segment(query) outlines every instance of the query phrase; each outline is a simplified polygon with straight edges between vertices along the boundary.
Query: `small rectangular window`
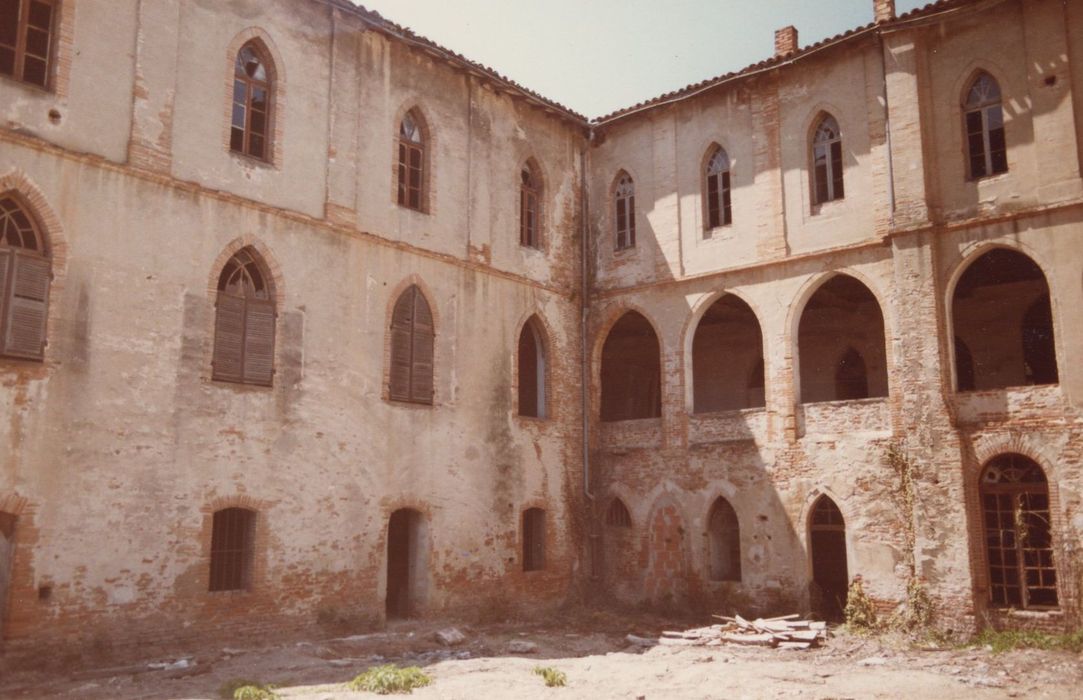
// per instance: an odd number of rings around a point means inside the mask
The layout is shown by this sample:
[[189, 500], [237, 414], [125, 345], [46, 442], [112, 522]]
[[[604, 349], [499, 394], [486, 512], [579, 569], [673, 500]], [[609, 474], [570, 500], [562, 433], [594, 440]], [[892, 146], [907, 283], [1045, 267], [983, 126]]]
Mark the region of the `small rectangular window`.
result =
[[255, 512], [242, 508], [226, 508], [213, 514], [209, 584], [209, 591], [245, 590], [249, 588], [253, 556]]
[[545, 511], [538, 508], [531, 508], [523, 512], [522, 520], [523, 564], [523, 571], [533, 571], [545, 569], [545, 538], [546, 534], [545, 519]]

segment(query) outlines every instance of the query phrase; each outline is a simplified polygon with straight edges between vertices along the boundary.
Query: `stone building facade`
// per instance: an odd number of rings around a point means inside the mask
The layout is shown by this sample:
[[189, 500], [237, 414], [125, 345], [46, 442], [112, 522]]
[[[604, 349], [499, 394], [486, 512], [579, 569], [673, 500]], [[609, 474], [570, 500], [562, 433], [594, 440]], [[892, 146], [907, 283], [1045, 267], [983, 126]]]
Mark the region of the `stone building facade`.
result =
[[1083, 5], [1073, 0], [945, 0], [897, 18], [890, 0], [875, 0], [876, 23], [804, 48], [792, 27], [778, 32], [773, 59], [591, 121], [345, 0], [13, 0], [0, 41], [0, 317], [0, 435], [0, 626], [6, 656], [183, 644], [371, 624], [401, 615], [507, 617], [601, 595], [631, 604], [752, 610], [813, 605], [830, 614], [854, 574], [886, 611], [921, 586], [956, 630], [989, 624], [1059, 627], [1078, 620], [1083, 509], [1083, 372], [1071, 362], [1083, 337]]

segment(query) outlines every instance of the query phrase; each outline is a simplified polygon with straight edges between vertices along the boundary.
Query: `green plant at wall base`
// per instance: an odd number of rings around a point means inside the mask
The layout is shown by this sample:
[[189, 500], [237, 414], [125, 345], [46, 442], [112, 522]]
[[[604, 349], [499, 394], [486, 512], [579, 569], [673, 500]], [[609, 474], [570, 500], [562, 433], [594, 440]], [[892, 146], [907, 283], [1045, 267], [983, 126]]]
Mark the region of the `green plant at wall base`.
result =
[[386, 664], [371, 668], [355, 677], [348, 685], [350, 690], [371, 692], [382, 695], [391, 694], [411, 694], [413, 689], [430, 685], [432, 681], [431, 677], [424, 673], [419, 667], [415, 666], [400, 668], [393, 664]]
[[542, 677], [547, 687], [561, 687], [565, 686], [567, 682], [567, 678], [566, 674], [552, 667], [534, 667], [533, 673]]
[[876, 629], [878, 625], [875, 609], [872, 599], [864, 592], [861, 576], [857, 575], [853, 580], [848, 589], [844, 615], [845, 622], [848, 628], [855, 631], [866, 631]]
[[237, 678], [227, 681], [219, 688], [219, 695], [225, 700], [279, 700], [279, 695], [273, 691], [276, 686], [272, 684], [262, 684], [255, 680]]
[[1052, 634], [1036, 631], [1017, 631], [1013, 630], [1001, 631], [988, 630], [984, 631], [975, 638], [972, 643], [978, 646], [990, 646], [995, 653], [999, 653], [1011, 650], [1029, 648], [1047, 650], [1061, 650], [1076, 653], [1083, 653], [1083, 627], [1073, 632], [1064, 634]]

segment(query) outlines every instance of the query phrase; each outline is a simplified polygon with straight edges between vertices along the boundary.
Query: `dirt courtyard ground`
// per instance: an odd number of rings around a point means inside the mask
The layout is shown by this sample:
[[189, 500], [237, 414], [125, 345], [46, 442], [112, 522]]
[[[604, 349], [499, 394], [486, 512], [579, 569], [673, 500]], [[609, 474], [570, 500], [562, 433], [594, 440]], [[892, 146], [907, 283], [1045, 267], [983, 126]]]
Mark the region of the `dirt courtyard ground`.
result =
[[[435, 641], [433, 634], [449, 624], [399, 622], [380, 632], [251, 648], [217, 648], [178, 658], [145, 660], [127, 665], [72, 670], [67, 674], [16, 670], [0, 680], [0, 698], [72, 697], [94, 699], [144, 698], [215, 699], [225, 683], [238, 677], [278, 685], [280, 697], [319, 700], [376, 696], [348, 691], [345, 684], [358, 673], [381, 663], [422, 666], [433, 679], [431, 686], [414, 691], [413, 698], [516, 698], [620, 698], [653, 700], [675, 698], [811, 698], [819, 700], [850, 698], [1083, 698], [1083, 657], [1065, 652], [1022, 650], [997, 654], [986, 648], [916, 648], [894, 638], [856, 636], [837, 629], [824, 647], [807, 651], [734, 646], [635, 646], [624, 638], [629, 633], [655, 638], [663, 630], [691, 626], [647, 617], [632, 621], [615, 615], [589, 614], [569, 626], [533, 624], [458, 625], [466, 640], [449, 648]], [[548, 689], [532, 669], [538, 665], [555, 667], [567, 675], [567, 687]], [[513, 642], [533, 642], [537, 650], [518, 654], [508, 649]]]

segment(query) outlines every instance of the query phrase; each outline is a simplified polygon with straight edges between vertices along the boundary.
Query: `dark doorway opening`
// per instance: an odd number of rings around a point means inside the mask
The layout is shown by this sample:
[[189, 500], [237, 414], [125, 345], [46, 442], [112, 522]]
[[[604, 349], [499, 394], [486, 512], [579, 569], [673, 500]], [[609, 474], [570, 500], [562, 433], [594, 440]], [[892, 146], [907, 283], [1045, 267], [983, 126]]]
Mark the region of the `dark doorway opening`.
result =
[[0, 638], [1, 640], [7, 617], [8, 597], [12, 565], [14, 558], [14, 538], [16, 519], [14, 514], [0, 511]]
[[810, 516], [809, 532], [814, 588], [819, 594], [821, 614], [828, 620], [842, 620], [846, 600], [849, 580], [847, 562], [845, 526], [843, 516], [833, 501], [826, 496], [821, 496], [814, 506]]
[[406, 508], [395, 511], [389, 518], [388, 532], [386, 614], [388, 618], [407, 618], [417, 613], [420, 599], [424, 560], [423, 556], [424, 528], [422, 517], [418, 511]]

